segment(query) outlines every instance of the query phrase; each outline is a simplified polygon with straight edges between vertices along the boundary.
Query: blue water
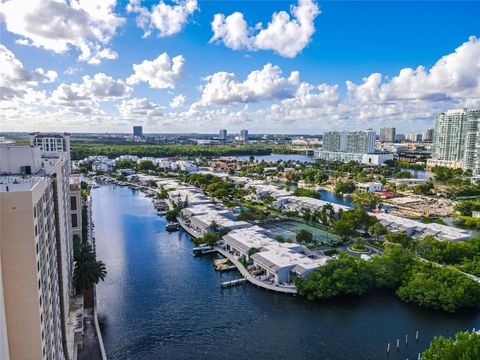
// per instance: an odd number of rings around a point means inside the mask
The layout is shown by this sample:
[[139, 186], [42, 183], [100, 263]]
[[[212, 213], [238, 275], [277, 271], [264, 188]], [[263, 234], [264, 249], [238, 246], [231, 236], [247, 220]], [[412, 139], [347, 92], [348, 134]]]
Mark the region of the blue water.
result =
[[344, 198], [341, 196], [337, 196], [334, 191], [327, 190], [325, 191], [320, 192], [321, 196], [321, 200], [322, 200], [345, 206], [353, 207], [351, 198]]
[[[259, 161], [264, 161], [273, 163], [279, 161], [277, 160], [289, 161], [287, 160], [294, 161], [307, 162], [311, 163], [315, 163], [315, 159], [312, 158], [305, 155], [295, 154], [271, 154], [269, 155], [264, 155], [254, 156], [255, 160]], [[249, 160], [249, 156], [237, 156], [236, 158], [243, 161], [245, 160]]]
[[[300, 297], [272, 294], [249, 285], [223, 290], [219, 287], [220, 282], [238, 276], [234, 273], [221, 274], [214, 272], [210, 258], [193, 258], [191, 238], [185, 232], [168, 233], [164, 231], [165, 219], [156, 215], [150, 200], [141, 193], [128, 188], [105, 185], [92, 190], [96, 240], [98, 257], [106, 263], [108, 274], [106, 280], [97, 287], [98, 311], [108, 360], [129, 359], [142, 360], [173, 359], [387, 359], [385, 351], [388, 342], [393, 344], [397, 338], [402, 339], [401, 351], [391, 351], [389, 359], [416, 359], [418, 354], [435, 334], [451, 335], [457, 331], [480, 327], [480, 316], [478, 311], [467, 311], [453, 315], [425, 309], [402, 303], [390, 293], [377, 293], [362, 297], [324, 302], [310, 302]], [[411, 341], [407, 347], [402, 344], [406, 333]], [[420, 330], [420, 342], [413, 341], [416, 330]]]

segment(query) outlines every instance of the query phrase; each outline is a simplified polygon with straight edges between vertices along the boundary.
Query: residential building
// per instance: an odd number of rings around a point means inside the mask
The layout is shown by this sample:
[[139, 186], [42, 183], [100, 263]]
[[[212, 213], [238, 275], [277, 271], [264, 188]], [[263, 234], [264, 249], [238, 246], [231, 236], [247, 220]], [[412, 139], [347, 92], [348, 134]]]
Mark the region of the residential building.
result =
[[270, 237], [268, 231], [258, 226], [254, 226], [244, 229], [231, 231], [223, 237], [224, 245], [225, 249], [234, 254], [235, 257], [253, 261], [253, 266], [263, 273], [258, 275], [264, 281], [277, 285], [288, 284], [292, 284], [297, 276], [305, 278], [313, 271], [319, 267], [325, 265], [330, 258], [326, 256], [315, 257], [311, 251], [303, 245], [292, 243], [281, 243]]
[[322, 150], [332, 152], [346, 152], [346, 137], [347, 133], [344, 131], [329, 131], [324, 133], [323, 138], [323, 145]]
[[435, 165], [475, 170], [477, 159], [477, 142], [478, 122], [480, 118], [480, 110], [475, 110], [462, 109], [458, 110], [448, 110], [447, 112], [437, 115], [435, 124], [433, 146], [432, 159], [427, 160], [427, 166], [431, 167]]
[[364, 192], [368, 192], [371, 193], [375, 192], [379, 192], [383, 190], [383, 184], [378, 182], [368, 182], [364, 183], [357, 183], [356, 186], [357, 190]]
[[340, 161], [347, 162], [352, 161], [361, 162], [365, 161], [370, 164], [373, 164], [377, 161], [384, 159], [381, 157], [364, 159], [364, 155], [369, 154], [376, 154], [375, 149], [375, 141], [376, 137], [375, 133], [371, 128], [364, 131], [355, 131], [345, 132], [333, 131], [324, 133], [323, 146], [321, 150], [314, 150], [314, 158], [332, 161]]
[[219, 132], [219, 140], [222, 141], [227, 141], [228, 135], [228, 134], [226, 129], [221, 129]]
[[430, 128], [425, 131], [424, 132], [422, 136], [422, 141], [425, 142], [432, 142], [433, 140], [434, 129], [432, 128]]
[[68, 160], [68, 172], [71, 173], [70, 154], [70, 133], [47, 133], [35, 132], [30, 134], [30, 145], [39, 147], [43, 154], [49, 156], [51, 155], [55, 156], [61, 153], [67, 154]]
[[405, 140], [413, 142], [418, 142], [422, 141], [422, 134], [412, 133], [407, 133], [405, 136]]
[[40, 146], [0, 146], [0, 241], [0, 267], [1, 279], [0, 322], [3, 305], [5, 315], [6, 331], [8, 342], [8, 359], [64, 359], [69, 351], [66, 344], [70, 292], [72, 288], [72, 243], [70, 209], [69, 157], [65, 150], [64, 144], [55, 137], [53, 143], [45, 137], [34, 137], [33, 141]]
[[82, 205], [81, 182], [80, 176], [76, 175], [77, 176], [70, 176], [69, 182], [70, 192], [70, 212], [72, 235], [72, 239], [76, 234], [82, 241]]
[[392, 128], [381, 128], [380, 131], [379, 137], [379, 141], [384, 142], [395, 142], [396, 130], [396, 128]]
[[133, 126], [133, 137], [142, 138], [143, 136], [143, 127], [141, 126]]
[[249, 133], [248, 135], [248, 131], [247, 129], [243, 129], [240, 131], [239, 140], [244, 142], [248, 141]]

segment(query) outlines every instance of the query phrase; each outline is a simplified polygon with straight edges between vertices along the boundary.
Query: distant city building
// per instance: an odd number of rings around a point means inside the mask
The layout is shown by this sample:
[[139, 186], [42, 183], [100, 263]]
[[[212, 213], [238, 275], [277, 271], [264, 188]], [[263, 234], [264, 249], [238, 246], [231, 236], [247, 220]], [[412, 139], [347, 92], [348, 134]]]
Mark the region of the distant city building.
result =
[[412, 142], [418, 142], [422, 141], [422, 134], [413, 133], [409, 133], [405, 135], [405, 140]]
[[396, 130], [396, 128], [382, 128], [380, 129], [379, 140], [382, 142], [395, 142]]
[[396, 134], [395, 137], [395, 141], [401, 142], [401, 141], [405, 140], [405, 135], [403, 134]]
[[427, 165], [430, 167], [437, 165], [455, 168], [460, 168], [472, 170], [476, 174], [480, 175], [480, 160], [476, 149], [480, 148], [479, 144], [480, 138], [477, 133], [479, 129], [478, 123], [480, 119], [480, 110], [475, 110], [462, 109], [458, 110], [449, 110], [436, 116], [434, 133], [432, 159], [428, 160]]
[[8, 352], [6, 359], [58, 359], [71, 358], [71, 354], [65, 353], [65, 348], [70, 349], [66, 336], [73, 333], [68, 321], [70, 294], [73, 288], [72, 282], [73, 260], [70, 204], [69, 155], [65, 150], [67, 146], [64, 135], [58, 137], [51, 134], [47, 136], [35, 133], [30, 140], [39, 146], [0, 146], [0, 256], [0, 311], [5, 313], [4, 321], [0, 315], [2, 331], [7, 333], [8, 345], [5, 349], [2, 343], [2, 352]]
[[346, 131], [329, 131], [324, 133], [323, 138], [323, 144], [322, 151], [342, 152], [346, 152]]
[[375, 153], [375, 140], [376, 136], [375, 132], [371, 129], [367, 129], [366, 131], [359, 131], [347, 132], [346, 139], [346, 152], [353, 153]]
[[248, 135], [248, 130], [246, 129], [242, 129], [240, 132], [239, 139], [240, 141], [244, 141], [244, 142], [248, 141], [249, 133]]
[[133, 136], [135, 137], [142, 138], [143, 136], [143, 127], [141, 126], [133, 126]]
[[434, 129], [433, 128], [429, 128], [423, 133], [422, 137], [422, 141], [427, 142], [432, 142], [433, 140]]
[[315, 158], [331, 161], [341, 161], [345, 162], [354, 161], [374, 165], [379, 165], [388, 160], [393, 159], [393, 155], [386, 153], [375, 153], [375, 133], [371, 128], [364, 131], [353, 131], [349, 132], [343, 131], [332, 131], [324, 133], [323, 142], [323, 146], [321, 150], [315, 150], [314, 153]]
[[227, 130], [225, 129], [221, 129], [219, 132], [219, 137], [220, 141], [227, 141], [228, 135]]

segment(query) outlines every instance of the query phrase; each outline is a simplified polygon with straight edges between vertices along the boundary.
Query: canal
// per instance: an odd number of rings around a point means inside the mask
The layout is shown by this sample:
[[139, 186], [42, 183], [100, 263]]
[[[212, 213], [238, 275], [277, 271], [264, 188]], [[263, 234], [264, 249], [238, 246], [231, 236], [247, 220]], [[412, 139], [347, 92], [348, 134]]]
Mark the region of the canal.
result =
[[[106, 280], [97, 287], [98, 312], [108, 359], [112, 360], [127, 359], [268, 359], [386, 359], [386, 345], [401, 339], [400, 351], [392, 350], [388, 359], [416, 359], [418, 354], [435, 334], [453, 335], [456, 331], [480, 327], [480, 314], [474, 310], [453, 315], [400, 303], [393, 295], [386, 293], [371, 294], [367, 296], [319, 303], [311, 302], [299, 297], [274, 294], [246, 285], [220, 291], [219, 282], [239, 276], [234, 273], [220, 275], [214, 271], [210, 258], [193, 258], [191, 238], [184, 232], [166, 233], [164, 218], [156, 215], [150, 200], [141, 193], [125, 187], [104, 185], [92, 190], [94, 222], [98, 257], [106, 263], [108, 274]], [[420, 340], [417, 344], [414, 339], [416, 330], [420, 330]], [[410, 336], [408, 346], [403, 345], [406, 333]]]

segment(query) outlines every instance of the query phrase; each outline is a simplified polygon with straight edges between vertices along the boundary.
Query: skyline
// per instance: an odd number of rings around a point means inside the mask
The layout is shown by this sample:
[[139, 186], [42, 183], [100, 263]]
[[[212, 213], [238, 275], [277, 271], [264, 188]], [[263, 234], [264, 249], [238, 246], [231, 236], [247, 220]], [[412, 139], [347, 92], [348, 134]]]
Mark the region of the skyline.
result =
[[[224, 127], [233, 133], [245, 128], [254, 133], [320, 133], [330, 130], [396, 127], [399, 132], [420, 132], [433, 126], [435, 114], [451, 108], [478, 108], [480, 104], [480, 45], [475, 20], [480, 4], [463, 2], [461, 7], [442, 2], [408, 3], [364, 3], [295, 1], [263, 2], [253, 12], [246, 2], [197, 2], [193, 0], [174, 3], [103, 2], [99, 10], [82, 1], [74, 1], [69, 4], [51, 1], [35, 2], [25, 12], [12, 0], [0, 4], [0, 111], [1, 131], [60, 130], [74, 132], [130, 132], [132, 125], [142, 125], [146, 133], [204, 132], [215, 133]], [[295, 35], [289, 36], [288, 28], [295, 30]]]

